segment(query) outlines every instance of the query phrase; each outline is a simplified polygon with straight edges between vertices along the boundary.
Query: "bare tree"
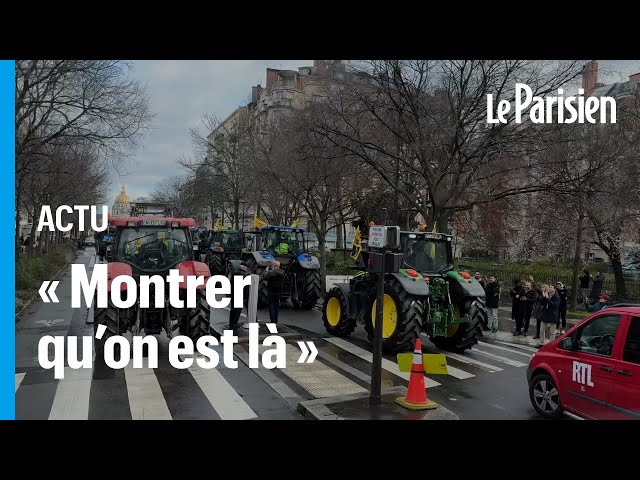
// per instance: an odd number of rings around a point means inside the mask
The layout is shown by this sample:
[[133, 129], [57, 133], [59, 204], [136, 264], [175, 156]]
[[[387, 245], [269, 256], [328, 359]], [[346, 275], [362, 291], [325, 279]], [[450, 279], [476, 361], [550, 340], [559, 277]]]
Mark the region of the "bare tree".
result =
[[199, 212], [199, 204], [196, 200], [198, 195], [194, 191], [197, 186], [193, 179], [178, 177], [171, 177], [165, 179], [158, 184], [152, 194], [152, 200], [168, 204], [176, 217], [197, 217]]
[[[365, 61], [359, 72], [348, 77], [345, 82], [332, 84], [327, 94], [327, 111], [313, 127], [348, 155], [357, 156], [376, 170], [381, 177], [411, 205], [415, 205], [429, 223], [446, 232], [451, 215], [480, 204], [490, 204], [503, 198], [546, 188], [555, 179], [535, 174], [546, 168], [548, 162], [542, 155], [532, 159], [533, 154], [547, 147], [544, 127], [527, 122], [515, 124], [513, 110], [505, 123], [487, 125], [487, 94], [493, 94], [495, 99], [514, 99], [514, 83], [522, 81], [532, 88], [534, 95], [544, 95], [565, 85], [581, 73], [582, 62], [488, 61], [441, 61], [414, 60], [410, 61]], [[401, 183], [397, 181], [396, 164], [413, 181]], [[516, 172], [527, 167], [533, 174], [521, 179]]]

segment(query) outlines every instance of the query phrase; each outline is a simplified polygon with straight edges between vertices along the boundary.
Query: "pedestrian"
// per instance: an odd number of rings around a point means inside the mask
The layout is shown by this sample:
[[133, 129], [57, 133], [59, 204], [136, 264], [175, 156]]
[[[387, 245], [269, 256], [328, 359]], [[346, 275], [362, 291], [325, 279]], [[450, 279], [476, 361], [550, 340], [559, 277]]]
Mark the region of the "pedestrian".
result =
[[589, 271], [585, 268], [582, 273], [579, 277], [580, 282], [581, 302], [585, 302], [588, 300], [590, 283], [591, 281], [591, 277]]
[[283, 270], [280, 269], [280, 261], [274, 261], [272, 266], [268, 267], [263, 274], [263, 279], [267, 281], [268, 304], [270, 320], [271, 323], [278, 324], [278, 314], [281, 295], [285, 275]]
[[475, 272], [474, 277], [474, 279], [480, 283], [484, 290], [485, 286], [485, 282], [482, 278], [480, 272]]
[[524, 301], [524, 318], [523, 335], [527, 337], [530, 321], [534, 306], [538, 300], [538, 293], [533, 287], [531, 282], [528, 281], [524, 283], [524, 293], [521, 297], [521, 300]]
[[488, 309], [489, 317], [488, 326], [491, 332], [496, 333], [498, 330], [498, 316], [500, 292], [500, 286], [495, 277], [496, 276], [490, 276], [487, 284], [485, 288], [486, 301], [486, 305]]
[[540, 342], [539, 346], [541, 347], [545, 344], [547, 337], [547, 332], [549, 335], [549, 340], [551, 341], [555, 339], [555, 330], [557, 319], [560, 302], [560, 298], [553, 285], [549, 285], [542, 289], [542, 296], [540, 300], [542, 311], [541, 320], [542, 324], [540, 334]]
[[557, 292], [560, 298], [560, 301], [558, 319], [556, 325], [556, 330], [561, 332], [559, 333], [564, 335], [566, 328], [566, 319], [567, 305], [568, 291], [562, 282], [557, 282], [555, 286]]
[[536, 334], [532, 339], [540, 339], [540, 332], [542, 323], [542, 319], [544, 311], [544, 306], [542, 300], [542, 291], [548, 289], [548, 285], [542, 283], [539, 287], [532, 283], [532, 288], [536, 291], [537, 295], [537, 299], [533, 306], [532, 313], [532, 318], [536, 318]]
[[524, 294], [523, 281], [519, 280], [511, 292], [511, 295], [513, 300], [512, 313], [514, 317], [515, 325], [515, 330], [513, 334], [514, 336], [518, 336], [522, 334], [524, 315], [523, 305], [521, 299]]
[[601, 272], [597, 272], [597, 275], [593, 278], [592, 283], [591, 294], [591, 298], [595, 299], [599, 298], [602, 291], [604, 281], [604, 277]]
[[[229, 329], [235, 329], [243, 325], [239, 323], [242, 310], [243, 310], [246, 296], [245, 297], [243, 288], [243, 305], [239, 307], [236, 307], [235, 304], [234, 285], [235, 283], [233, 274], [229, 274], [229, 278], [231, 285], [231, 299], [229, 315]], [[235, 275], [245, 277], [249, 272], [247, 265], [244, 261], [240, 265], [240, 272]]]
[[606, 308], [606, 304], [609, 299], [608, 295], [604, 294], [600, 296], [598, 302], [591, 306], [585, 301], [584, 305], [585, 309], [589, 312], [596, 312]]
[[512, 299], [511, 320], [515, 322], [516, 315], [516, 311], [519, 306], [519, 302], [515, 298], [517, 290], [521, 284], [520, 280], [516, 278], [512, 279], [512, 286], [510, 289], [509, 293]]

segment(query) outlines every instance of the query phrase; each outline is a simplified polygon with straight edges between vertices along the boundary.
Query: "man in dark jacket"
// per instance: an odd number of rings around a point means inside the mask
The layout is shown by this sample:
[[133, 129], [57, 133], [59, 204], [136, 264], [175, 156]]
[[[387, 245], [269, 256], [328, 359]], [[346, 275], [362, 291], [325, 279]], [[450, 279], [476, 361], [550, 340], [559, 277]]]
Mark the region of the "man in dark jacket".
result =
[[263, 279], [267, 280], [268, 303], [270, 319], [270, 323], [278, 323], [278, 314], [281, 295], [285, 275], [284, 271], [280, 269], [280, 261], [274, 261], [272, 266], [267, 268], [263, 274]]
[[534, 305], [538, 302], [538, 293], [533, 287], [531, 283], [527, 281], [524, 285], [524, 292], [520, 297], [524, 304], [524, 320], [523, 335], [527, 336]]
[[[235, 307], [234, 302], [234, 276], [230, 273], [229, 278], [231, 285], [231, 298], [229, 318], [229, 328], [232, 329], [238, 328], [240, 326], [239, 321], [243, 307]], [[246, 276], [249, 272], [246, 263], [242, 262], [240, 266], [240, 272], [238, 275]], [[243, 305], [246, 297], [243, 290]], [[249, 287], [245, 287], [244, 291], [245, 289]]]
[[542, 288], [542, 295], [540, 299], [540, 305], [543, 310], [541, 318], [540, 346], [544, 345], [547, 338], [547, 331], [549, 334], [549, 341], [555, 340], [555, 327], [557, 320], [560, 302], [560, 298], [553, 285], [550, 285]]
[[500, 288], [499, 284], [496, 280], [495, 276], [490, 276], [487, 284], [485, 288], [486, 301], [486, 305], [488, 309], [488, 316], [489, 314], [488, 325], [489, 329], [494, 333], [496, 333], [498, 329], [498, 313], [500, 293]]
[[598, 299], [602, 291], [604, 281], [604, 277], [602, 273], [598, 272], [596, 276], [594, 277], [592, 282], [591, 297], [595, 299]]
[[[558, 319], [556, 325], [556, 330], [559, 330], [561, 335], [565, 333], [566, 325], [567, 300], [568, 296], [568, 291], [562, 282], [556, 282], [556, 290], [560, 298], [559, 312]], [[562, 328], [560, 330], [560, 325]]]
[[586, 302], [588, 299], [589, 289], [591, 278], [589, 271], [586, 269], [584, 269], [582, 275], [579, 276], [580, 284], [580, 289], [582, 300], [582, 302]]
[[610, 298], [606, 295], [601, 295], [598, 302], [591, 306], [586, 302], [584, 304], [585, 309], [589, 312], [595, 312], [599, 311], [603, 309], [607, 306], [606, 304], [609, 299]]

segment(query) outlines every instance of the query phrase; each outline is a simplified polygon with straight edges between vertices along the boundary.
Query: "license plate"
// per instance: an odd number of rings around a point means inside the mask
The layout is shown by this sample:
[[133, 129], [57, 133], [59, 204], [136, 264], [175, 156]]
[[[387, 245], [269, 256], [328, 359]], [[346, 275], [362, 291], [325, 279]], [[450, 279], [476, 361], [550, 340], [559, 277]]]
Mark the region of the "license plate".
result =
[[141, 223], [141, 225], [148, 226], [164, 226], [166, 225], [166, 221], [158, 220], [143, 220]]

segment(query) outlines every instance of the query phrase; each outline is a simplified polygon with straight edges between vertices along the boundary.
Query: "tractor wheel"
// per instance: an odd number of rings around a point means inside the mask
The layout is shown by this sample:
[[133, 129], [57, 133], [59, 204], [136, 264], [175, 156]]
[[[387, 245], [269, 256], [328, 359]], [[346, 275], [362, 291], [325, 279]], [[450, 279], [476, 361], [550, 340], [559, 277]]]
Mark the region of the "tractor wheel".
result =
[[[416, 297], [406, 292], [397, 280], [391, 278], [385, 285], [382, 338], [383, 336], [383, 352], [395, 354], [395, 353], [413, 351], [415, 344], [420, 332], [420, 318], [419, 311], [415, 304]], [[376, 305], [376, 292], [374, 288], [364, 314], [365, 326], [370, 341], [375, 340], [374, 332]]]
[[[266, 281], [260, 280], [258, 290], [258, 308], [265, 308], [268, 304], [268, 296], [267, 285]], [[257, 263], [254, 258], [247, 259], [247, 268], [251, 274], [260, 275], [264, 272], [264, 267], [260, 267]]]
[[222, 254], [215, 254], [211, 253], [209, 258], [208, 265], [212, 276], [215, 275], [225, 275], [225, 263]]
[[206, 300], [206, 289], [197, 289], [197, 307], [189, 310], [186, 319], [186, 333], [195, 343], [199, 338], [210, 334], [210, 307]]
[[[121, 335], [127, 332], [129, 325], [128, 320], [126, 315], [119, 316], [119, 309], [109, 300], [107, 308], [97, 308], [97, 298], [94, 296], [94, 319], [93, 323], [94, 327], [94, 349], [97, 356], [103, 357], [104, 353], [104, 346], [107, 339], [113, 336]], [[105, 325], [106, 329], [99, 340], [96, 336], [99, 325]]]
[[455, 324], [450, 327], [448, 337], [431, 337], [431, 341], [440, 349], [460, 353], [471, 348], [478, 343], [478, 338], [482, 336], [481, 325], [487, 322], [487, 310], [484, 302], [480, 297], [467, 302], [463, 308], [456, 307], [456, 315], [467, 313], [470, 318], [470, 323]]
[[323, 320], [325, 328], [329, 334], [339, 337], [348, 337], [354, 330], [356, 326], [356, 319], [347, 317], [347, 300], [342, 290], [336, 286], [328, 292], [323, 305]]
[[321, 297], [321, 278], [319, 270], [304, 270], [301, 274], [300, 288], [299, 293], [299, 307], [305, 310], [309, 310], [313, 308]]

